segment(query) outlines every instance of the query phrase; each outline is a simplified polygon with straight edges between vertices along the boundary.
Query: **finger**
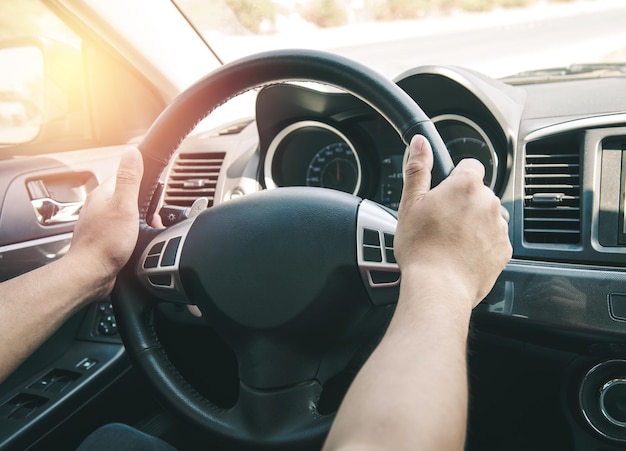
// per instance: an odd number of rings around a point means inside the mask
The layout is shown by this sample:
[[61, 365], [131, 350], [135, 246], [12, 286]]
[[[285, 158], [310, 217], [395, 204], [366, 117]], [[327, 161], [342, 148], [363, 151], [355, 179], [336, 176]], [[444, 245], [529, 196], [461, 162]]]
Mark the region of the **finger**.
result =
[[192, 305], [187, 305], [188, 311], [194, 316], [199, 318], [203, 316], [203, 315], [200, 309], [196, 305], [190, 304]]
[[129, 148], [124, 151], [121, 157], [116, 176], [115, 183], [115, 189], [112, 200], [114, 204], [120, 205], [124, 202], [132, 199], [135, 205], [138, 197], [140, 183], [143, 173], [143, 162], [141, 154], [136, 148]]
[[158, 229], [162, 229], [166, 227], [162, 224], [162, 219], [158, 213], [154, 213], [149, 223], [149, 225], [153, 228]]
[[431, 179], [431, 173], [433, 165], [433, 156], [430, 144], [422, 135], [415, 135], [411, 141], [409, 148], [409, 156], [405, 166], [404, 183], [402, 195], [402, 203], [419, 201], [430, 189]]
[[453, 170], [450, 175], [451, 176], [467, 175], [471, 177], [476, 178], [482, 181], [485, 176], [485, 169], [483, 165], [479, 160], [472, 158], [467, 158], [460, 161]]

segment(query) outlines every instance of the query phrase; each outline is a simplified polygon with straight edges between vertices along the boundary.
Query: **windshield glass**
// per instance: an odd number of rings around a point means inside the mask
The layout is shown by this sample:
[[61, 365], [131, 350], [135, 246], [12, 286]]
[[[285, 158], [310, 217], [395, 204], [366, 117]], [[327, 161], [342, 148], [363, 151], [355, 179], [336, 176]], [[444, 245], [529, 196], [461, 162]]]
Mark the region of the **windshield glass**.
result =
[[[358, 60], [390, 77], [395, 77], [410, 68], [422, 65], [456, 65], [476, 70], [496, 78], [545, 68], [562, 67], [583, 63], [602, 63], [626, 61], [626, 28], [622, 25], [626, 13], [626, 3], [622, 0], [217, 0], [175, 0], [177, 4], [224, 63], [258, 51], [283, 48], [307, 48], [327, 50]], [[586, 71], [586, 76], [615, 76], [623, 71]]]

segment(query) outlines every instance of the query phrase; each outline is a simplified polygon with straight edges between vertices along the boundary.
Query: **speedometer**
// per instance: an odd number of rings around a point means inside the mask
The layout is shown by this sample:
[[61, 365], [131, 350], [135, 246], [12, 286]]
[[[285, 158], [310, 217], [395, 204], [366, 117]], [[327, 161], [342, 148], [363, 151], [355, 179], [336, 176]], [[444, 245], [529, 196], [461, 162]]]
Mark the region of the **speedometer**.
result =
[[346, 192], [352, 194], [356, 194], [360, 188], [361, 180], [361, 173], [360, 166], [357, 155], [351, 147], [345, 142], [339, 142], [325, 146], [315, 154], [308, 167], [306, 177], [306, 182], [307, 186], [314, 186], [334, 189]]

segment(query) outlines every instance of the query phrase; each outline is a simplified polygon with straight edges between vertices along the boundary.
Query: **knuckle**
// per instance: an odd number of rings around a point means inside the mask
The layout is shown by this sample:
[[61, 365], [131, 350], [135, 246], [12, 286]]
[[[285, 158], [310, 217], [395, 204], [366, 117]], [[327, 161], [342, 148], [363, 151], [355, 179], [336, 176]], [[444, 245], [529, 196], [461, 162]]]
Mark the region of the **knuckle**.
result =
[[117, 181], [118, 183], [127, 184], [132, 184], [136, 183], [137, 178], [135, 174], [133, 172], [124, 170], [120, 170], [117, 174]]
[[485, 169], [482, 163], [478, 160], [474, 158], [465, 158], [458, 163], [457, 168], [459, 171], [475, 173], [482, 179], [484, 176]]
[[421, 162], [413, 160], [409, 160], [405, 165], [404, 174], [405, 180], [408, 178], [413, 177], [424, 172], [424, 171], [429, 169]]
[[482, 177], [477, 177], [475, 172], [471, 171], [463, 171], [458, 178], [459, 188], [467, 195], [472, 195], [481, 194], [483, 189], [485, 187], [482, 180]]

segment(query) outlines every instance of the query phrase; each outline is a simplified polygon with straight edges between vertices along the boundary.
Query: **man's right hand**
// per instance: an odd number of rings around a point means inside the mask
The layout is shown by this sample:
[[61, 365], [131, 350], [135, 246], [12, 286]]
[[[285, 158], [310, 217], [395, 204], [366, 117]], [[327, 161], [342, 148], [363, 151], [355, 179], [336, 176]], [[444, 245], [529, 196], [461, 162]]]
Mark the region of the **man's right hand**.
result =
[[500, 273], [511, 257], [512, 250], [508, 235], [508, 225], [501, 215], [500, 201], [483, 182], [484, 168], [480, 162], [472, 159], [462, 160], [447, 178], [436, 187], [430, 191], [433, 157], [430, 145], [424, 137], [417, 135], [410, 144], [409, 157], [405, 170], [405, 182], [399, 212], [398, 226], [395, 240], [394, 251], [404, 279], [420, 273], [438, 274], [466, 289], [473, 308], [488, 294]]

